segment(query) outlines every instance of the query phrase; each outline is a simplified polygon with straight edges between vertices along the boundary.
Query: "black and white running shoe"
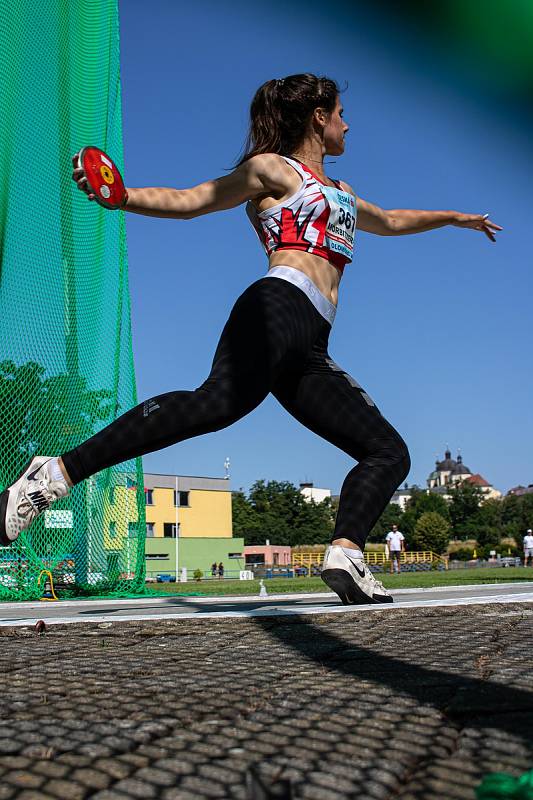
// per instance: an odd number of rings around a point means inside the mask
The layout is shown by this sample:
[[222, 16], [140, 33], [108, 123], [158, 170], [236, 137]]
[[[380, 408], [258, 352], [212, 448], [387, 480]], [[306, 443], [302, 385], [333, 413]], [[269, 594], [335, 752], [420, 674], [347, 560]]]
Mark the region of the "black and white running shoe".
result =
[[331, 545], [326, 551], [321, 576], [322, 580], [338, 595], [344, 605], [359, 604], [393, 603], [393, 599], [391, 594], [383, 587], [382, 583], [376, 580], [370, 570], [366, 565], [362, 557], [356, 559], [349, 557], [341, 546]]
[[52, 457], [35, 456], [31, 461], [17, 480], [0, 494], [0, 544], [9, 545], [16, 539], [21, 532], [29, 527], [35, 518], [48, 508], [52, 502], [68, 495], [70, 490], [66, 482], [53, 480], [49, 470], [49, 463]]

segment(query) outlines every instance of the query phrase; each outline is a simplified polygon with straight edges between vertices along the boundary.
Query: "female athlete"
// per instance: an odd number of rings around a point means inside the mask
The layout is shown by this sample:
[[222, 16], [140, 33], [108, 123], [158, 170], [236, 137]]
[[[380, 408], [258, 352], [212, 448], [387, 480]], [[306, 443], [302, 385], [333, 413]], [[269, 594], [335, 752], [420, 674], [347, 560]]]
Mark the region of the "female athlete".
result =
[[[271, 391], [285, 409], [304, 425], [358, 461], [343, 483], [334, 533], [324, 561], [322, 579], [347, 604], [393, 602], [390, 594], [363, 563], [364, 542], [398, 485], [407, 477], [411, 461], [403, 439], [380, 413], [370, 395], [328, 354], [328, 339], [335, 316], [343, 269], [351, 262], [356, 229], [387, 237], [411, 234], [451, 225], [482, 231], [492, 242], [499, 227], [484, 216], [453, 211], [385, 210], [358, 197], [349, 183], [329, 178], [324, 172], [323, 157], [343, 155], [348, 126], [344, 120], [338, 84], [329, 78], [302, 73], [262, 84], [251, 103], [251, 123], [245, 154], [232, 174], [186, 189], [162, 188], [129, 188], [124, 210], [139, 214], [184, 220], [243, 204], [269, 258], [268, 272], [240, 295], [221, 334], [209, 376], [196, 390], [163, 393], [133, 408], [91, 438], [60, 457], [35, 456], [19, 478], [0, 497], [0, 539], [7, 545], [55, 500], [68, 494], [71, 486], [108, 467], [204, 433], [222, 429], [252, 411]], [[82, 169], [75, 168], [72, 176], [79, 188], [94, 200]]]

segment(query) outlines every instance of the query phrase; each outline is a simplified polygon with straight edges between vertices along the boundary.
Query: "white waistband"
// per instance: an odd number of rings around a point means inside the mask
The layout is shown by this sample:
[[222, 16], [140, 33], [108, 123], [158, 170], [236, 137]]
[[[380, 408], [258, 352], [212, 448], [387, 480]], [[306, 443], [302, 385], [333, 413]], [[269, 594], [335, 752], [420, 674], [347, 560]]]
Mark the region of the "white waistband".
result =
[[289, 282], [301, 289], [306, 295], [316, 309], [331, 326], [336, 316], [336, 308], [320, 291], [316, 286], [301, 270], [288, 266], [275, 266], [270, 269], [265, 277], [273, 277], [280, 278]]

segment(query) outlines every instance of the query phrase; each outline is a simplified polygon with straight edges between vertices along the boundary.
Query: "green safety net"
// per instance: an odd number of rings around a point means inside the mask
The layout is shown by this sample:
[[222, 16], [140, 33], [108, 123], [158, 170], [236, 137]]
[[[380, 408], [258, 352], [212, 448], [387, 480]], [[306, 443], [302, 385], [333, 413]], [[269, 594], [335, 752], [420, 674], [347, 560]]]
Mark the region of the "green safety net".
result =
[[[137, 403], [132, 351], [124, 212], [105, 210], [80, 192], [71, 178], [73, 154], [86, 145], [96, 145], [109, 153], [121, 169], [123, 161], [119, 53], [118, 0], [0, 0], [0, 361], [0, 482], [3, 489], [15, 480], [34, 455], [58, 456], [90, 437]], [[145, 510], [142, 465], [140, 457], [98, 473], [80, 484], [36, 520], [11, 547], [0, 548], [0, 600], [41, 598], [50, 570], [58, 596], [140, 592], [144, 587]]]

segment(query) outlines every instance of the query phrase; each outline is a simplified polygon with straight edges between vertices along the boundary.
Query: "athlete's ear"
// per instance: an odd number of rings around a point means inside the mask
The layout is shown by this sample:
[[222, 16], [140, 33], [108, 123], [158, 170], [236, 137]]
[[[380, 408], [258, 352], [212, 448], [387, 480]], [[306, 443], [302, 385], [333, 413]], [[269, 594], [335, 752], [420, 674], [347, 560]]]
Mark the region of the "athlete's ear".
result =
[[319, 107], [314, 110], [312, 118], [312, 122], [314, 127], [323, 130], [327, 124], [329, 117], [329, 113], [323, 108]]

